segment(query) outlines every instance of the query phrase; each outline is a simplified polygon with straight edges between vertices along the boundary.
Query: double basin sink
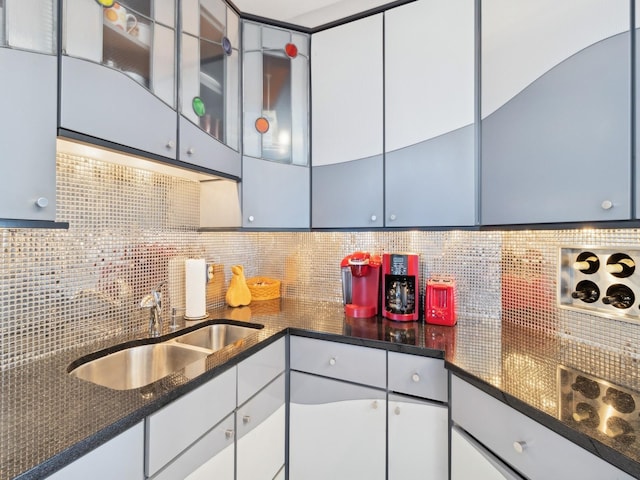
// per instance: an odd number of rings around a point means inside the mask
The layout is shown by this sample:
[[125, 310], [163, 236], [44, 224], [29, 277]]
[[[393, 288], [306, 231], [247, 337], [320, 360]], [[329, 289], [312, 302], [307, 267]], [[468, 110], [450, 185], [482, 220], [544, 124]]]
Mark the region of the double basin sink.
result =
[[190, 328], [187, 332], [166, 338], [152, 339], [143, 344], [130, 342], [77, 359], [69, 366], [68, 371], [71, 376], [116, 390], [127, 390], [142, 387], [184, 369], [197, 362], [202, 361], [211, 354], [229, 345], [240, 345], [246, 337], [256, 332], [264, 326], [256, 324], [234, 324], [221, 321], [209, 321], [194, 329]]

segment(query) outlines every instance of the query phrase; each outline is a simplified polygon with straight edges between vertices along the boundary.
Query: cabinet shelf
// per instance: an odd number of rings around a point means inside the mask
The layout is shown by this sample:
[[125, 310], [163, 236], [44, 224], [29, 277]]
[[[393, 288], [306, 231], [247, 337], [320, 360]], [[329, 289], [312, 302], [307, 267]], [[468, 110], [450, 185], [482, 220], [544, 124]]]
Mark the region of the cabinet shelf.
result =
[[207, 88], [217, 94], [222, 95], [222, 87], [218, 80], [207, 74], [201, 71], [200, 74], [200, 81], [201, 85]]
[[150, 46], [141, 42], [135, 37], [105, 22], [104, 27], [104, 60], [110, 59], [114, 61], [119, 69], [132, 72], [137, 73], [148, 79], [150, 75], [150, 66], [151, 50]]

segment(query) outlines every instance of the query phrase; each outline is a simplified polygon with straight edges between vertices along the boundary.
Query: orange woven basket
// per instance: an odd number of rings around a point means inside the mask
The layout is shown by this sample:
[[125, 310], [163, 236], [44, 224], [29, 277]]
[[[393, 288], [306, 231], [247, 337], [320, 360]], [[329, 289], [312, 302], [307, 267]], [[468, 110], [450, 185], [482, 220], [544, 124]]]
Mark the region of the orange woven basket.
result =
[[252, 300], [268, 300], [280, 298], [280, 286], [281, 282], [278, 280], [265, 277], [251, 277], [246, 281], [252, 297]]

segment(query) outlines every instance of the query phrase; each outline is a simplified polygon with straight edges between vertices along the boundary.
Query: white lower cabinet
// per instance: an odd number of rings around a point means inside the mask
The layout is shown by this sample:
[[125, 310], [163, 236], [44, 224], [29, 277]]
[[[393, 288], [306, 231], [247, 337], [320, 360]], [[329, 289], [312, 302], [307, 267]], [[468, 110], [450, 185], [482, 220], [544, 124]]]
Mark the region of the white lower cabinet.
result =
[[[448, 409], [446, 404], [448, 399], [448, 384], [447, 373], [444, 367], [444, 360], [395, 352], [388, 352], [388, 457], [388, 480], [408, 480], [417, 479], [448, 480]], [[415, 458], [421, 458], [420, 462], [416, 462]]]
[[144, 428], [143, 423], [139, 423], [111, 440], [85, 455], [71, 464], [47, 478], [51, 480], [85, 480], [89, 478], [97, 480], [111, 480], [115, 479], [144, 480], [143, 464], [144, 452]]
[[289, 452], [289, 480], [332, 480], [363, 478], [368, 480], [385, 479], [385, 436], [386, 430], [385, 391], [293, 371], [290, 378], [290, 429]]
[[[388, 480], [410, 480], [414, 479], [447, 480], [448, 476], [448, 450], [447, 446], [448, 428], [448, 408], [444, 405], [436, 404], [415, 398], [396, 395], [389, 395], [388, 404]], [[416, 462], [419, 457], [420, 461]]]
[[175, 480], [179, 479], [192, 480], [203, 480], [214, 478], [221, 480], [234, 480], [235, 467], [234, 462], [235, 453], [234, 436], [234, 427], [235, 415], [231, 414], [188, 449], [153, 478], [157, 480]]
[[[536, 480], [579, 478], [585, 480], [631, 480], [631, 476], [549, 429], [456, 376], [451, 376], [451, 418], [454, 424], [466, 432], [489, 450], [505, 464], [526, 478]], [[461, 454], [459, 448], [452, 458], [452, 470], [456, 470], [457, 479], [468, 478], [460, 473], [463, 466], [456, 464], [467, 462], [467, 457]], [[502, 478], [500, 477], [477, 477], [474, 472], [473, 478]], [[504, 478], [518, 478], [505, 476]]]
[[453, 427], [451, 431], [451, 480], [466, 480], [470, 479], [479, 480], [522, 480], [522, 478], [503, 463], [490, 452], [463, 431], [457, 427]]
[[290, 398], [289, 479], [295, 480], [368, 478], [373, 479], [404, 480], [420, 479], [448, 480], [448, 378], [442, 359], [406, 354], [361, 346], [296, 336], [290, 338]]
[[272, 480], [284, 469], [285, 455], [285, 433], [286, 429], [285, 412], [285, 376], [282, 372], [279, 377], [261, 391], [244, 405], [239, 407], [236, 414], [237, 428], [237, 453], [236, 480]]
[[212, 380], [175, 401], [146, 418], [146, 447], [145, 472], [148, 477], [152, 477], [221, 421], [235, 410], [236, 404], [236, 367], [224, 372]]
[[203, 480], [213, 478], [221, 480], [271, 480], [284, 470], [285, 454], [285, 339], [281, 338], [244, 360], [235, 367], [224, 372], [197, 389], [180, 398], [147, 418], [147, 442], [146, 475], [154, 480]]

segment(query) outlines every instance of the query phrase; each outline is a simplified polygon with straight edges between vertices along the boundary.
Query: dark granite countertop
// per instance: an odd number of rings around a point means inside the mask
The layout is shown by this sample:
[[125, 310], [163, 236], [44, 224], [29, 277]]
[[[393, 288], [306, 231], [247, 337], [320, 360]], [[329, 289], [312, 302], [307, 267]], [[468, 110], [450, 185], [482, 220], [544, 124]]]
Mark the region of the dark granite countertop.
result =
[[[211, 318], [259, 323], [265, 326], [240, 343], [229, 346], [207, 357], [203, 374], [191, 379], [183, 371], [173, 374], [146, 387], [123, 391], [112, 390], [69, 376], [66, 369], [73, 360], [98, 350], [137, 339], [132, 335], [109, 339], [95, 344], [74, 348], [2, 373], [0, 400], [0, 480], [18, 478], [22, 480], [40, 478], [50, 474], [137, 423], [146, 416], [244, 359], [263, 346], [288, 333], [363, 345], [414, 354], [444, 358], [447, 366], [452, 372], [634, 476], [640, 477], [640, 451], [635, 442], [622, 443], [582, 427], [570, 418], [560, 419], [558, 367], [562, 365], [635, 391], [640, 391], [637, 366], [633, 360], [539, 331], [532, 331], [503, 320], [461, 318], [456, 327], [443, 327], [414, 322], [395, 322], [384, 319], [346, 319], [341, 304], [282, 300], [260, 302], [238, 309], [223, 308], [209, 312]], [[171, 332], [165, 322], [165, 333]]]

